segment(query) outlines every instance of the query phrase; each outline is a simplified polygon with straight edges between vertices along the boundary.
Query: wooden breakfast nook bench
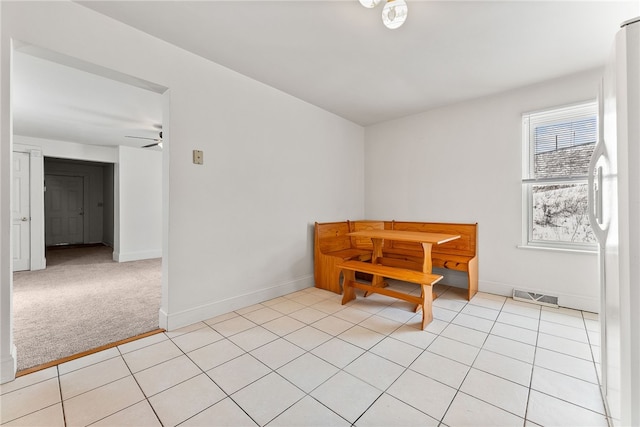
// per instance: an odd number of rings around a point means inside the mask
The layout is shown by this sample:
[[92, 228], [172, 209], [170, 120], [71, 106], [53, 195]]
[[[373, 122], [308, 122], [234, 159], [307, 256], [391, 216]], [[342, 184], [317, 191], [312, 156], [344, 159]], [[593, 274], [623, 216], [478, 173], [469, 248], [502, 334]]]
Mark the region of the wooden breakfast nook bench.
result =
[[[432, 286], [443, 278], [443, 276], [412, 270], [351, 260], [340, 263], [338, 266], [344, 274], [343, 293], [342, 305], [356, 298], [355, 289], [360, 289], [372, 293], [376, 293], [406, 301], [418, 305], [422, 312], [422, 330], [433, 320], [432, 307], [433, 296], [432, 291]], [[373, 285], [355, 281], [355, 272], [360, 272], [369, 274], [380, 277], [385, 277], [408, 282], [416, 283], [422, 286], [421, 296], [410, 295], [402, 292]]]
[[[341, 269], [337, 266], [347, 260], [367, 261], [387, 266], [430, 273], [433, 267], [448, 270], [460, 271], [467, 274], [467, 299], [471, 300], [478, 290], [478, 262], [477, 243], [478, 223], [440, 223], [434, 222], [361, 220], [351, 221], [327, 223], [315, 223], [314, 262], [314, 275], [316, 287], [338, 293], [342, 292], [340, 281]], [[403, 238], [402, 235], [411, 235], [415, 233], [458, 236], [454, 239], [438, 239], [427, 241]], [[374, 286], [379, 286], [383, 276], [374, 275]], [[357, 278], [367, 277], [364, 272], [358, 271]]]

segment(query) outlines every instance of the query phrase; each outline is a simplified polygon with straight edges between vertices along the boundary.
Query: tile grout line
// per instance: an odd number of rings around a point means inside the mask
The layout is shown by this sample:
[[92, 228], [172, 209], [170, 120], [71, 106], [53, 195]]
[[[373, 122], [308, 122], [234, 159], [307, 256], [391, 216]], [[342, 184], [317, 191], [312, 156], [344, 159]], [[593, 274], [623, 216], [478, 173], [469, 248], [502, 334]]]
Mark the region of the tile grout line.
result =
[[57, 379], [60, 398], [61, 409], [62, 411], [63, 425], [66, 427], [67, 425], [66, 413], [64, 400], [62, 394], [62, 389], [61, 380], [60, 376], [59, 365], [56, 365], [55, 370], [56, 368], [56, 377]]
[[[460, 389], [464, 383], [470, 372], [472, 368], [473, 363], [477, 358], [477, 354], [471, 365], [469, 365], [468, 369], [459, 385], [456, 390], [452, 398], [443, 413], [441, 417], [438, 421], [439, 425], [444, 424], [444, 420], [452, 406], [454, 401], [458, 395], [461, 391]], [[462, 311], [467, 305], [467, 302], [448, 323], [448, 325], [441, 331], [443, 332], [449, 327], [455, 319]], [[431, 343], [425, 350], [426, 351], [430, 347]], [[485, 336], [485, 341], [489, 335], [488, 333], [486, 338]], [[448, 356], [447, 359], [452, 360]], [[438, 334], [439, 337], [443, 335]], [[484, 345], [484, 340], [483, 343]], [[440, 356], [443, 357], [445, 356]]]
[[[593, 368], [595, 371], [598, 388], [600, 392], [600, 395], [605, 414], [604, 415], [609, 425], [612, 425], [612, 419], [609, 412], [608, 403], [605, 397], [605, 393], [603, 387], [601, 383], [601, 378], [598, 372], [595, 360], [593, 348], [594, 347], [591, 343], [591, 338], [588, 332], [587, 324], [586, 320], [584, 316], [584, 311], [581, 311], [582, 315], [583, 324], [587, 333], [587, 338], [591, 352], [592, 359], [593, 363]], [[600, 329], [599, 334], [603, 333]], [[602, 348], [599, 345], [598, 348]]]
[[540, 335], [540, 324], [542, 316], [542, 312], [541, 307], [538, 314], [539, 318], [538, 319], [538, 327], [536, 335], [536, 343], [534, 349], [533, 359], [531, 365], [531, 369], [528, 389], [527, 396], [527, 400], [525, 408], [525, 426], [528, 419], [529, 413], [529, 404], [531, 396], [532, 390], [533, 379], [538, 348], [538, 343]]
[[[153, 406], [149, 400], [149, 396], [146, 395], [134, 373], [124, 357], [124, 355], [121, 351], [119, 347], [117, 347], [118, 352], [120, 353], [120, 357], [125, 365], [129, 371], [131, 376], [135, 382], [140, 391], [144, 397], [144, 399], [129, 406], [113, 413], [107, 416], [102, 418], [103, 419], [116, 414], [133, 406], [145, 400], [153, 412], [156, 418], [161, 425], [163, 425], [161, 420], [158, 414]], [[166, 333], [162, 332], [164, 333], [166, 337]], [[168, 340], [170, 338], [167, 336]]]

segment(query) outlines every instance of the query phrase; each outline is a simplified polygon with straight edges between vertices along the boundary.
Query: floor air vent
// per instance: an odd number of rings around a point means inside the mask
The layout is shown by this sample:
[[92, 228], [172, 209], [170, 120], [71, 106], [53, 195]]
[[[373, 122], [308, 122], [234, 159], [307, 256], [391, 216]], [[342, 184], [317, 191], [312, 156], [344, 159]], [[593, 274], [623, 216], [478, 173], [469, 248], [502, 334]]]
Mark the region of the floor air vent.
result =
[[558, 306], [558, 297], [519, 290], [513, 289], [513, 299], [515, 300], [537, 304], [557, 308]]

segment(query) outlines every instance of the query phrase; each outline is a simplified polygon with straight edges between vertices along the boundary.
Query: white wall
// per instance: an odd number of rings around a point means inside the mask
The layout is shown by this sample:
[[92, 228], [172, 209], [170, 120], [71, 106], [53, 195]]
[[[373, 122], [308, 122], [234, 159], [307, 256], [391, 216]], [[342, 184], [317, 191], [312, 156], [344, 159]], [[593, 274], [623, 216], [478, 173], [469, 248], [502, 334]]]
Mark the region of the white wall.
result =
[[117, 177], [118, 183], [116, 191], [116, 216], [119, 220], [116, 227], [114, 259], [119, 262], [162, 257], [162, 151], [150, 150], [120, 146], [118, 148]]
[[601, 70], [589, 72], [497, 95], [437, 109], [409, 117], [372, 126], [366, 129], [365, 158], [366, 172], [365, 213], [368, 218], [453, 222], [478, 222], [479, 285], [480, 291], [509, 295], [514, 288], [559, 296], [560, 305], [597, 312], [599, 307], [597, 255], [522, 249], [516, 247], [522, 243], [521, 122], [522, 113], [595, 98]]
[[[169, 112], [163, 116], [163, 137], [166, 133], [163, 154], [166, 210], [164, 220], [162, 326], [171, 329], [314, 284], [312, 222], [364, 217], [364, 132], [363, 128], [311, 105], [70, 2], [1, 2], [2, 33], [0, 81], [3, 96], [0, 129], [0, 192], [0, 263], [2, 322], [1, 336], [2, 382], [13, 377], [8, 368], [12, 363], [10, 327], [6, 327], [11, 294], [9, 250], [9, 191], [10, 169], [6, 160], [10, 155], [10, 119], [8, 109], [10, 38], [16, 39], [168, 87], [170, 95]], [[192, 149], [204, 150], [204, 165], [192, 165]]]

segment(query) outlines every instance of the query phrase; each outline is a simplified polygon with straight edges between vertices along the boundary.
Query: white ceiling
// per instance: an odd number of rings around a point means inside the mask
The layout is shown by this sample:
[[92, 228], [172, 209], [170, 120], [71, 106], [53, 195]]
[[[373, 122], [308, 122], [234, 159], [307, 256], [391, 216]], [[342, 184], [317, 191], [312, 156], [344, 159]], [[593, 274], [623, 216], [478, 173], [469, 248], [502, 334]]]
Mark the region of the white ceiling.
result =
[[[162, 123], [162, 97], [159, 93], [109, 78], [102, 77], [105, 73], [93, 68], [90, 73], [85, 65], [27, 45], [15, 51], [13, 62], [14, 69], [12, 110], [14, 133], [26, 136], [96, 145], [124, 145], [138, 147], [155, 142], [151, 140], [126, 137], [158, 138]], [[71, 63], [83, 69], [62, 64]]]
[[[381, 7], [366, 10], [355, 0], [321, 1], [252, 1], [81, 1], [83, 5], [299, 98], [362, 125], [368, 125], [420, 112], [432, 108], [486, 95], [602, 66], [621, 22], [640, 14], [639, 1], [430, 1], [408, 0], [409, 14], [406, 24], [397, 30], [386, 29], [380, 20]], [[86, 115], [89, 110], [96, 122], [120, 116], [139, 119], [136, 125], [129, 123], [128, 132], [144, 128], [152, 131], [162, 118], [157, 111], [124, 112], [110, 107], [114, 97], [105, 97], [112, 88], [92, 83], [90, 88], [62, 90], [62, 81], [48, 78], [38, 80], [38, 97], [54, 96], [58, 104], [67, 103], [69, 108], [55, 110], [55, 114], [73, 116], [74, 109]], [[27, 118], [29, 107], [13, 117], [31, 127], [38, 118]], [[41, 64], [36, 69], [48, 75], [56, 71]], [[66, 79], [72, 87], [77, 81], [76, 77]], [[126, 104], [135, 109], [136, 100]], [[92, 104], [81, 105], [90, 97]], [[63, 92], [70, 94], [65, 101]], [[62, 122], [70, 118], [58, 117]]]

